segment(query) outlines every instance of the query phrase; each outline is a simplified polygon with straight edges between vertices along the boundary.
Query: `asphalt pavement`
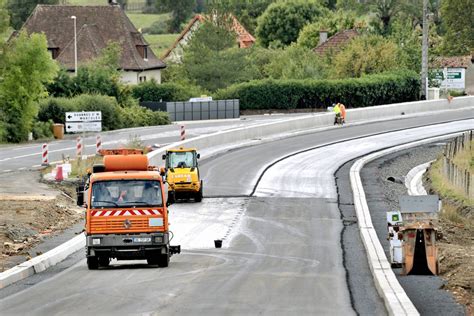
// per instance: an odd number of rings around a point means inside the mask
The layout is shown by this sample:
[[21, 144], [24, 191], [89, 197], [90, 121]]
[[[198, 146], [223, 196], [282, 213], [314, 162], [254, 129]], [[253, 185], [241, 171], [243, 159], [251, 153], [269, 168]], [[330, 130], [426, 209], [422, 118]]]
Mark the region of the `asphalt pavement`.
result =
[[[55, 275], [0, 300], [0, 307], [4, 315], [33, 314], [95, 314], [224, 315], [262, 314], [266, 315], [361, 314], [365, 311], [381, 312], [381, 300], [365, 296], [363, 292], [374, 293], [370, 272], [365, 264], [354, 266], [346, 263], [344, 243], [344, 219], [338, 206], [339, 197], [334, 175], [343, 163], [382, 147], [387, 147], [430, 136], [472, 128], [473, 119], [455, 123], [418, 128], [344, 142], [343, 138], [358, 137], [454, 119], [466, 118], [466, 113], [441, 114], [358, 126], [348, 126], [327, 131], [293, 137], [225, 153], [202, 161], [201, 170], [205, 183], [205, 196], [222, 197], [221, 199], [205, 198], [204, 203], [195, 207], [190, 203], [173, 205], [170, 214], [171, 229], [182, 239], [183, 253], [172, 258], [169, 268], [163, 269], [150, 268], [141, 261], [114, 262], [110, 268], [93, 271], [87, 270], [84, 259]], [[367, 260], [362, 244], [353, 238], [350, 243], [354, 255], [360, 260]], [[212, 239], [223, 234], [227, 236], [224, 249], [212, 249]], [[341, 143], [297, 154], [297, 152], [320, 146], [329, 142]], [[359, 273], [358, 277], [349, 278]]]

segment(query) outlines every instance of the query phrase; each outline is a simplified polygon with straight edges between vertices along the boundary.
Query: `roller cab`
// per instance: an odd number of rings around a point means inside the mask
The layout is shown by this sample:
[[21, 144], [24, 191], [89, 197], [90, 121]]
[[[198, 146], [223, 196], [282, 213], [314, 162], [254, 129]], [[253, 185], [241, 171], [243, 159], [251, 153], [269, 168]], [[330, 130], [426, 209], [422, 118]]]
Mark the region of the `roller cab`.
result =
[[182, 199], [193, 199], [197, 202], [201, 202], [203, 197], [203, 183], [199, 173], [198, 160], [200, 156], [194, 148], [181, 148], [167, 150], [166, 154], [162, 156], [165, 161], [166, 179], [168, 186], [168, 201], [174, 201]]

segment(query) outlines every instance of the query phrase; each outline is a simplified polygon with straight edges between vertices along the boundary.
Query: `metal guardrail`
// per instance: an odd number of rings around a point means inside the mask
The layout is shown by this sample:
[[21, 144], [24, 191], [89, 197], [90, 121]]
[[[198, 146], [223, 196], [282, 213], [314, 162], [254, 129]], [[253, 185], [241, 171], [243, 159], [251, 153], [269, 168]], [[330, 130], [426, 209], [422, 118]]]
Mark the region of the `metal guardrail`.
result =
[[154, 111], [167, 111], [171, 121], [207, 120], [238, 118], [240, 117], [240, 107], [239, 100], [235, 99], [231, 100], [221, 100], [198, 102], [141, 102], [140, 105], [148, 108]]

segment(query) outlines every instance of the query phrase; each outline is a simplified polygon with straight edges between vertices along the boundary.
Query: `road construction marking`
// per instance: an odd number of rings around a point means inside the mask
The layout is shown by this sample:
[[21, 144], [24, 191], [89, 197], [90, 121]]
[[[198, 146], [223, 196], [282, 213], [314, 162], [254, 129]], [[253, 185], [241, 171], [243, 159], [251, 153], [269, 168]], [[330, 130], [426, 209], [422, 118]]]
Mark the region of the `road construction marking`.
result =
[[9, 170], [3, 170], [3, 172], [6, 172], [4, 173], [12, 171], [12, 170], [7, 169]]

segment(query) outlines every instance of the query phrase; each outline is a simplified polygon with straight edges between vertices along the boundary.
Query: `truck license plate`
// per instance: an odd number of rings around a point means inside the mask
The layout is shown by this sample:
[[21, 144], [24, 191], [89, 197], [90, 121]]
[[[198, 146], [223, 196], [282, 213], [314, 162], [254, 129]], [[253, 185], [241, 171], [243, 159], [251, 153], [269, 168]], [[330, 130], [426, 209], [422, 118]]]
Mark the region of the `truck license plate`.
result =
[[151, 242], [151, 237], [146, 237], [142, 238], [134, 238], [133, 241], [136, 242]]

